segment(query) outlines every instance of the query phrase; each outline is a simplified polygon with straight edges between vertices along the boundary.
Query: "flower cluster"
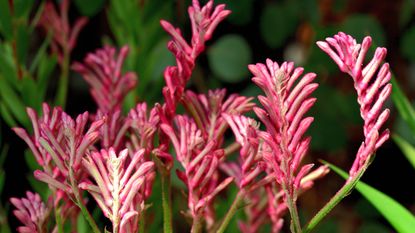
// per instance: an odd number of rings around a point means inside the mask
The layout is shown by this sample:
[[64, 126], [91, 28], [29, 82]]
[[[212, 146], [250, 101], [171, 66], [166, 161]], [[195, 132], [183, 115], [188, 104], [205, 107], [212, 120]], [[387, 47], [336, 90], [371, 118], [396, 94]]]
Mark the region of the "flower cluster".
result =
[[[282, 229], [287, 211], [291, 216], [291, 231], [302, 232], [297, 207], [298, 196], [311, 188], [316, 180], [326, 175], [329, 170], [327, 166], [321, 166], [313, 170], [313, 164], [302, 164], [310, 145], [311, 139], [305, 135], [314, 118], [306, 115], [317, 99], [311, 96], [318, 86], [315, 82], [316, 73], [304, 73], [304, 69], [291, 62], [278, 63], [268, 59], [265, 64], [260, 63], [247, 66], [253, 75], [252, 81], [265, 93], [257, 97], [262, 107], [257, 106], [252, 102], [253, 98], [227, 93], [225, 89], [210, 90], [206, 93], [198, 93], [186, 89], [199, 55], [205, 48], [205, 42], [210, 39], [215, 28], [231, 12], [222, 5], [214, 7], [211, 0], [202, 8], [197, 0], [193, 0], [188, 10], [192, 29], [192, 38], [190, 44], [183, 38], [180, 31], [162, 19], [161, 26], [173, 37], [167, 46], [176, 58], [176, 66], [166, 67], [164, 74], [166, 85], [163, 89], [164, 103], [156, 103], [152, 109], [145, 102], [139, 103], [124, 116], [121, 110], [125, 97], [137, 84], [137, 74], [130, 72], [123, 73], [122, 68], [129, 49], [125, 45], [118, 53], [115, 48], [107, 46], [87, 55], [83, 63], [77, 62], [72, 65], [73, 70], [81, 74], [90, 87], [91, 94], [99, 108], [93, 115], [86, 112], [73, 119], [59, 107], [51, 109], [48, 104], [43, 104], [43, 114], [39, 117], [35, 110], [28, 108], [27, 112], [33, 124], [33, 135], [21, 128], [14, 128], [15, 133], [26, 142], [42, 169], [35, 171], [34, 177], [48, 184], [52, 192], [48, 208], [41, 201], [39, 195], [28, 192], [27, 198], [10, 200], [17, 209], [14, 213], [24, 226], [17, 228], [19, 232], [44, 232], [49, 212], [53, 210], [64, 222], [70, 219], [74, 223], [81, 210], [94, 232], [99, 232], [97, 225], [85, 206], [87, 199], [84, 194], [89, 193], [112, 224], [112, 233], [137, 232], [141, 223], [145, 220], [146, 200], [151, 194], [157, 168], [162, 182], [165, 231], [172, 227], [166, 222], [170, 221], [169, 198], [165, 180], [169, 179], [174, 160], [180, 165], [176, 172], [187, 188], [187, 216], [192, 218], [192, 233], [200, 233], [204, 225], [208, 232], [223, 232], [240, 205], [244, 202], [245, 220], [238, 222], [241, 232], [250, 233], [258, 232], [264, 223], [272, 223], [272, 232], [277, 233]], [[389, 137], [389, 130], [379, 131], [389, 116], [389, 109], [381, 110], [391, 91], [389, 66], [386, 62], [380, 67], [386, 54], [386, 49], [378, 47], [373, 58], [366, 66], [362, 65], [371, 42], [368, 36], [360, 46], [351, 36], [340, 33], [317, 44], [334, 59], [342, 71], [352, 75], [357, 90], [365, 137], [350, 171], [350, 179], [359, 176], [367, 168], [373, 154]], [[54, 30], [61, 27], [62, 34], [55, 34], [55, 41], [70, 50], [83, 21], [77, 23], [71, 33], [67, 21], [68, 1], [64, 0], [61, 5], [61, 17], [49, 3], [45, 6], [50, 10], [43, 22], [58, 21], [53, 24]], [[215, 213], [215, 197], [234, 181], [239, 190], [229, 211], [219, 225]], [[253, 110], [259, 121], [243, 115]], [[235, 141], [226, 141], [227, 131], [232, 131]], [[179, 113], [178, 103], [182, 105], [184, 113]], [[234, 153], [239, 155], [236, 160], [231, 160]]]
[[317, 45], [332, 58], [342, 71], [349, 74], [353, 79], [355, 88], [358, 96], [358, 102], [360, 106], [360, 114], [364, 121], [363, 131], [365, 138], [358, 151], [353, 165], [349, 172], [351, 178], [356, 176], [364, 169], [366, 169], [370, 162], [372, 157], [378, 148], [388, 139], [390, 134], [388, 129], [381, 131], [382, 127], [388, 118], [390, 113], [389, 109], [383, 109], [383, 106], [390, 95], [392, 90], [392, 86], [389, 82], [391, 78], [391, 74], [388, 63], [383, 63], [387, 52], [386, 48], [377, 48], [371, 61], [364, 66], [364, 62], [372, 41], [370, 37], [364, 37], [362, 44], [358, 44], [355, 39], [344, 33], [340, 32], [332, 38], [327, 38], [325, 42], [320, 40]]

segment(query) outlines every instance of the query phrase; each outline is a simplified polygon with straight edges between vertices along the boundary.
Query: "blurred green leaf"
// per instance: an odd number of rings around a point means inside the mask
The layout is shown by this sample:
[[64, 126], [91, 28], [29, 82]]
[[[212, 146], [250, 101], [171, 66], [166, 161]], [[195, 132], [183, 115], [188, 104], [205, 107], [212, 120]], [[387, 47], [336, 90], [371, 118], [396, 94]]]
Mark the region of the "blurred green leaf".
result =
[[288, 38], [290, 36], [294, 33], [298, 23], [298, 17], [297, 6], [295, 2], [285, 2], [281, 4], [270, 4], [264, 7], [260, 20], [260, 29], [261, 35], [264, 40], [270, 48], [277, 48], [281, 47]]
[[81, 14], [86, 16], [91, 17], [95, 15], [103, 8], [105, 4], [105, 0], [74, 0], [75, 5]]
[[12, 49], [10, 45], [6, 43], [2, 44], [0, 42], [0, 74], [3, 74], [8, 83], [14, 88], [19, 89], [17, 73], [14, 60], [13, 55]]
[[339, 232], [339, 225], [332, 219], [327, 219], [327, 220], [318, 225], [313, 232], [318, 233], [328, 233]]
[[80, 233], [86, 233], [90, 232], [90, 228], [87, 222], [82, 214], [79, 214], [77, 220], [77, 232]]
[[407, 29], [403, 34], [401, 38], [400, 49], [403, 56], [412, 62], [415, 62], [415, 48], [414, 44], [415, 38], [415, 25]]
[[359, 111], [359, 108], [353, 95], [346, 95], [339, 92], [334, 88], [323, 83], [322, 82], [313, 95], [317, 98], [317, 101], [311, 109], [310, 115], [314, 116], [314, 121], [309, 130], [309, 132], [312, 137], [312, 148], [322, 150], [335, 151], [347, 147], [347, 127], [353, 124], [361, 123]]
[[12, 114], [6, 105], [2, 102], [0, 102], [0, 112], [3, 119], [9, 127], [13, 127], [17, 125], [17, 123], [14, 118]]
[[22, 89], [23, 96], [22, 94], [22, 100], [24, 103], [26, 107], [30, 107], [35, 109], [39, 109], [41, 105], [42, 101], [38, 98], [40, 97], [38, 88], [35, 82], [31, 77], [26, 76], [25, 75], [21, 81]]
[[364, 221], [362, 225], [359, 228], [357, 232], [360, 233], [389, 233], [390, 231], [389, 229], [379, 223], [373, 222]]
[[4, 101], [4, 102], [10, 111], [18, 121], [26, 127], [29, 125], [29, 121], [26, 114], [26, 109], [24, 105], [21, 100], [3, 77], [4, 75], [0, 74], [0, 95]]
[[399, 17], [399, 26], [402, 28], [406, 26], [411, 19], [414, 11], [414, 7], [415, 5], [413, 0], [403, 0], [401, 6]]
[[13, 35], [12, 22], [12, 18], [10, 12], [9, 1], [7, 0], [0, 0], [0, 24], [1, 32], [7, 40], [11, 39]]
[[17, 53], [17, 58], [21, 66], [24, 66], [26, 61], [28, 51], [29, 47], [29, 33], [28, 33], [26, 25], [20, 25], [17, 29], [16, 47]]
[[249, 46], [245, 39], [240, 36], [236, 35], [227, 35], [220, 38], [207, 52], [210, 67], [215, 74], [223, 81], [231, 83], [235, 83], [243, 80], [248, 72], [247, 65], [251, 62], [251, 58], [252, 54]]
[[[415, 228], [415, 219], [414, 215], [400, 204], [390, 197], [377, 190], [370, 186], [360, 181], [356, 184], [356, 189], [377, 209], [394, 228], [397, 232], [402, 233], [412, 233]], [[348, 174], [337, 167], [329, 163], [330, 168], [345, 179], [348, 179]]]
[[358, 42], [362, 41], [365, 36], [371, 36], [374, 42], [375, 41], [377, 46], [385, 45], [385, 33], [380, 23], [376, 19], [369, 15], [359, 14], [356, 14], [348, 16], [341, 26], [339, 31], [342, 31], [353, 36]]
[[252, 18], [254, 6], [254, 0], [241, 0], [237, 1], [231, 0], [221, 0], [217, 2], [226, 4], [226, 9], [232, 10], [232, 15], [231, 13], [228, 17], [230, 22], [237, 25], [241, 25], [246, 24], [250, 22]]
[[27, 19], [30, 13], [32, 7], [35, 1], [33, 0], [13, 0], [13, 2], [14, 16], [17, 18], [22, 17]]
[[394, 77], [393, 76], [391, 80], [392, 86], [392, 99], [396, 106], [400, 115], [403, 119], [408, 125], [411, 129], [413, 133], [414, 135], [415, 133], [415, 111], [413, 107], [411, 105], [409, 101], [404, 94], [400, 88], [398, 83]]
[[44, 101], [50, 78], [53, 71], [57, 63], [57, 60], [55, 56], [50, 57], [48, 56], [42, 56], [40, 60], [39, 65], [37, 72], [37, 79], [38, 77], [37, 83], [38, 99]]
[[395, 142], [399, 147], [403, 153], [406, 157], [413, 167], [415, 170], [415, 147], [411, 145], [411, 144], [401, 137], [395, 134], [392, 137]]

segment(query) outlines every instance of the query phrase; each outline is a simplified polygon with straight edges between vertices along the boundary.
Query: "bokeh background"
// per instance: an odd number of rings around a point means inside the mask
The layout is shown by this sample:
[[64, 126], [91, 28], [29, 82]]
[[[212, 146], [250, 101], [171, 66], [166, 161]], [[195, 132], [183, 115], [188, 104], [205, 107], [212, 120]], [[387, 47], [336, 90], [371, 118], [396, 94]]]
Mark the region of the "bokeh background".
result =
[[[309, 132], [313, 139], [307, 162], [319, 163], [320, 158], [348, 170], [362, 139], [361, 121], [351, 78], [340, 72], [335, 64], [315, 45], [316, 41], [341, 31], [351, 34], [360, 41], [367, 35], [372, 36], [374, 45], [386, 47], [389, 51], [386, 60], [390, 63], [393, 73], [410, 100], [415, 100], [415, 0], [381, 0], [377, 1], [341, 0], [287, 0], [283, 1], [261, 0], [218, 0], [214, 3], [225, 3], [233, 13], [217, 29], [205, 52], [199, 58], [189, 88], [202, 92], [215, 88], [227, 88], [229, 93], [237, 92], [249, 96], [257, 96], [261, 91], [251, 82], [247, 64], [264, 62], [267, 57], [279, 62], [287, 60], [293, 61], [307, 71], [317, 73], [319, 86], [315, 93], [318, 100], [311, 112], [315, 120]], [[71, 55], [71, 61], [82, 61], [86, 54], [106, 44], [117, 46], [129, 45], [130, 52], [123, 70], [137, 72], [139, 77], [138, 87], [125, 103], [126, 110], [138, 101], [162, 102], [161, 89], [164, 84], [162, 74], [166, 65], [174, 64], [174, 59], [165, 46], [169, 38], [159, 24], [160, 19], [168, 20], [181, 29], [187, 39], [191, 34], [187, 11], [189, 0], [72, 0], [68, 18], [72, 22], [81, 16], [87, 16], [89, 21], [79, 35], [77, 44]], [[10, 130], [10, 126], [25, 126], [28, 122], [10, 98], [22, 105], [39, 109], [42, 101], [51, 101], [60, 71], [47, 47], [43, 56], [51, 58], [36, 75], [47, 76], [47, 86], [41, 96], [33, 86], [18, 88], [5, 88], [4, 80], [0, 80], [1, 139], [0, 180], [0, 225], [10, 225], [10, 229], [15, 229], [17, 222], [10, 210], [9, 197], [23, 196], [26, 190], [33, 190], [45, 188], [34, 180], [32, 175], [33, 163], [24, 143]], [[9, 44], [25, 44], [20, 47], [24, 63], [32, 64], [46, 39], [50, 39], [44, 29], [36, 26], [30, 31], [24, 31], [35, 17], [38, 8], [42, 6], [43, 1], [26, 1], [32, 3], [24, 5], [25, 0], [0, 0], [0, 74], [5, 76], [12, 72], [7, 66]], [[363, 178], [365, 182], [394, 198], [410, 210], [415, 211], [415, 171], [391, 139], [378, 152], [375, 160]], [[394, 232], [392, 228], [370, 204], [356, 192], [352, 192], [328, 217], [315, 232], [373, 233]], [[325, 203], [343, 183], [342, 179], [333, 173], [316, 183], [315, 187], [300, 198], [301, 215], [307, 219]], [[96, 107], [88, 91], [88, 86], [79, 75], [71, 71], [66, 109], [72, 116], [87, 110], [94, 111]], [[179, 190], [183, 188], [178, 180], [173, 180], [174, 218], [175, 232], [185, 232], [189, 229], [179, 211], [185, 208], [184, 199]], [[397, 112], [391, 100], [388, 105], [392, 112], [388, 127], [415, 145], [415, 138]], [[26, 7], [23, 14], [10, 16], [15, 36], [10, 39], [6, 34], [7, 13], [4, 8], [9, 4]], [[228, 197], [236, 190], [231, 190], [221, 196], [218, 205], [218, 212], [225, 213], [231, 201]], [[160, 213], [153, 216], [153, 223], [149, 232], [161, 232], [161, 208]], [[160, 207], [155, 196], [152, 200], [155, 211]], [[234, 220], [228, 232], [238, 232]]]

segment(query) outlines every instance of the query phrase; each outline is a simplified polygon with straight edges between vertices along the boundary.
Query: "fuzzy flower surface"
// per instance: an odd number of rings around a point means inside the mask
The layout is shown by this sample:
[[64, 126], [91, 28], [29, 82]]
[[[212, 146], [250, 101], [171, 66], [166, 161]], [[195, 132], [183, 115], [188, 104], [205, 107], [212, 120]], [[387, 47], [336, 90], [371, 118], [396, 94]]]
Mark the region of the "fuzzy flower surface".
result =
[[355, 176], [369, 165], [372, 157], [378, 148], [389, 138], [390, 134], [388, 129], [381, 130], [383, 126], [389, 117], [390, 110], [382, 108], [392, 92], [392, 85], [390, 84], [391, 74], [388, 63], [383, 62], [387, 52], [386, 48], [377, 47], [372, 59], [365, 65], [364, 62], [372, 41], [371, 37], [365, 37], [360, 45], [353, 37], [340, 31], [338, 34], [328, 38], [324, 41], [317, 42], [318, 46], [331, 57], [334, 62], [338, 65], [341, 71], [350, 75], [354, 82], [354, 87], [357, 92], [357, 100], [360, 106], [360, 112], [361, 116], [364, 121], [363, 132], [365, 138], [358, 151], [353, 165], [349, 172], [351, 178]]
[[84, 158], [82, 162], [84, 167], [90, 175], [93, 181], [88, 180], [79, 184], [80, 188], [88, 191], [94, 198], [105, 215], [112, 223], [114, 233], [136, 232], [138, 228], [138, 219], [141, 213], [144, 209], [145, 189], [148, 176], [152, 176], [154, 164], [149, 161], [144, 161], [144, 149], [140, 150], [130, 159], [127, 148], [117, 155], [112, 147], [108, 150], [102, 150], [99, 152], [93, 152]]

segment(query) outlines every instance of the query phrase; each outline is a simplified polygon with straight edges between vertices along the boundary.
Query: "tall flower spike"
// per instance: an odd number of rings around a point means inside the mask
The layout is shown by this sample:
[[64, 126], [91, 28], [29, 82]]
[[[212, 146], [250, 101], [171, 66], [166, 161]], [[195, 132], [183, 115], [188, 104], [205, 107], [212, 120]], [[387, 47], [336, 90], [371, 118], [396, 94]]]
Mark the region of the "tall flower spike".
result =
[[266, 128], [266, 132], [261, 132], [260, 136], [264, 141], [269, 149], [263, 151], [264, 159], [272, 166], [270, 170], [275, 177], [277, 182], [281, 187], [284, 192], [285, 197], [284, 199], [290, 211], [292, 219], [292, 227], [297, 228], [293, 231], [301, 231], [296, 206], [296, 201], [303, 177], [311, 171], [312, 164], [301, 166], [300, 164], [308, 149], [310, 141], [310, 137], [303, 136], [313, 121], [313, 117], [305, 117], [305, 115], [317, 99], [309, 97], [319, 84], [312, 83], [316, 76], [314, 73], [307, 73], [300, 79], [304, 69], [300, 67], [295, 69], [293, 62], [284, 62], [281, 66], [267, 58], [266, 64], [249, 65], [249, 69], [254, 74], [253, 82], [257, 84], [264, 92], [266, 96], [257, 96], [264, 109], [255, 106], [254, 111]]
[[116, 53], [116, 49], [112, 47], [106, 46], [104, 48], [96, 50], [95, 53], [89, 53], [84, 60], [84, 63], [75, 62], [72, 66], [73, 69], [82, 75], [85, 80], [90, 86], [90, 92], [99, 108], [100, 111], [105, 114], [112, 113], [120, 109], [123, 101], [128, 92], [134, 88], [137, 82], [137, 78], [135, 73], [129, 72], [122, 74], [122, 67], [128, 52], [128, 47], [126, 46], [122, 47], [118, 55]]
[[39, 233], [46, 232], [47, 223], [47, 219], [49, 215], [49, 211], [46, 207], [37, 193], [32, 193], [28, 191], [26, 194], [27, 198], [11, 198], [10, 201], [15, 207], [17, 209], [12, 212], [19, 220], [24, 226], [17, 227], [17, 232], [24, 233]]
[[29, 117], [32, 121], [34, 136], [29, 136], [25, 130], [21, 128], [13, 128], [17, 135], [23, 139], [29, 146], [44, 171], [37, 170], [33, 173], [37, 179], [43, 181], [51, 186], [68, 194], [72, 193], [70, 182], [68, 180], [70, 170], [73, 170], [75, 178], [81, 178], [84, 172], [80, 169], [81, 165], [81, 160], [84, 155], [98, 139], [99, 134], [98, 130], [103, 125], [103, 120], [99, 120], [92, 123], [88, 130], [85, 132], [88, 119], [88, 112], [81, 114], [74, 120], [59, 108], [54, 108], [51, 114], [50, 108], [47, 104], [43, 104], [43, 115], [40, 120], [36, 113], [33, 109], [29, 108], [27, 110]]
[[171, 66], [166, 68], [164, 74], [166, 85], [163, 89], [163, 93], [166, 103], [166, 110], [171, 117], [175, 111], [177, 102], [183, 93], [187, 82], [189, 80], [194, 67], [197, 56], [205, 49], [205, 42], [210, 39], [217, 25], [230, 14], [230, 10], [224, 10], [225, 7], [224, 3], [213, 8], [213, 0], [210, 0], [205, 6], [200, 7], [198, 0], [193, 0], [193, 4], [188, 10], [192, 27], [192, 39], [190, 45], [183, 37], [179, 29], [174, 28], [169, 22], [162, 20], [160, 22], [163, 28], [171, 35], [172, 39], [168, 44], [169, 50], [173, 53], [176, 58], [177, 66]]
[[76, 44], [77, 37], [81, 29], [84, 27], [88, 20], [86, 17], [79, 17], [74, 24], [72, 28], [68, 21], [68, 16], [69, 6], [70, 0], [62, 0], [60, 4], [59, 13], [57, 11], [52, 2], [53, 1], [48, 1], [46, 4], [39, 22], [40, 26], [47, 31], [52, 30], [53, 36], [52, 46], [52, 50], [58, 54], [58, 58], [60, 63], [62, 64], [63, 53], [71, 53]]
[[152, 174], [154, 165], [153, 162], [144, 162], [144, 150], [139, 150], [129, 161], [128, 150], [124, 150], [117, 156], [113, 148], [107, 150], [101, 150], [101, 153], [94, 152], [83, 159], [83, 165], [95, 182], [85, 181], [79, 184], [80, 188], [88, 191], [94, 198], [105, 215], [112, 223], [114, 233], [137, 232], [138, 226], [137, 222], [142, 210], [144, 209], [145, 189], [145, 185], [148, 176]]
[[167, 124], [161, 124], [161, 129], [170, 139], [173, 145], [178, 160], [182, 165], [185, 171], [177, 171], [177, 175], [186, 185], [188, 189], [188, 205], [190, 214], [193, 218], [194, 224], [207, 214], [208, 207], [213, 200], [213, 198], [231, 182], [234, 178], [228, 178], [217, 185], [216, 174], [220, 159], [224, 156], [224, 151], [220, 149], [215, 149], [215, 141], [205, 142], [200, 131], [193, 120], [185, 116], [177, 115], [175, 119], [176, 127], [174, 128]]
[[364, 121], [364, 125], [363, 130], [365, 138], [360, 147], [357, 153], [354, 163], [349, 172], [350, 176], [349, 180], [369, 165], [372, 157], [376, 151], [389, 137], [389, 130], [387, 129], [380, 132], [382, 127], [388, 118], [390, 113], [389, 109], [383, 109], [383, 105], [390, 95], [393, 87], [390, 83], [391, 73], [389, 69], [389, 64], [383, 62], [387, 52], [386, 48], [377, 47], [372, 59], [368, 64], [364, 65], [365, 58], [371, 44], [372, 39], [369, 36], [364, 38], [362, 44], [357, 44], [354, 38], [340, 31], [338, 34], [331, 38], [326, 38], [326, 41], [320, 41], [316, 44], [332, 58], [342, 71], [348, 74], [353, 78], [354, 84], [358, 97], [358, 102], [360, 106], [360, 114]]
[[128, 53], [128, 46], [122, 47], [118, 54], [115, 48], [104, 45], [104, 48], [96, 50], [95, 53], [89, 53], [84, 60], [84, 64], [76, 62], [71, 67], [83, 76], [84, 80], [90, 85], [90, 92], [99, 108], [95, 119], [100, 119], [105, 118], [106, 120], [104, 125], [101, 129], [102, 140], [101, 141], [102, 147], [106, 149], [113, 147], [117, 150], [125, 146], [122, 145], [124, 133], [121, 129], [123, 127], [124, 121], [121, 111], [121, 107], [125, 97], [136, 85], [137, 81], [137, 75], [133, 72], [128, 72], [122, 75], [122, 67]]

